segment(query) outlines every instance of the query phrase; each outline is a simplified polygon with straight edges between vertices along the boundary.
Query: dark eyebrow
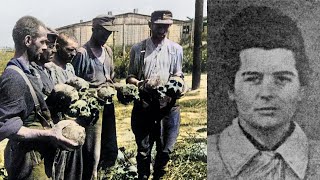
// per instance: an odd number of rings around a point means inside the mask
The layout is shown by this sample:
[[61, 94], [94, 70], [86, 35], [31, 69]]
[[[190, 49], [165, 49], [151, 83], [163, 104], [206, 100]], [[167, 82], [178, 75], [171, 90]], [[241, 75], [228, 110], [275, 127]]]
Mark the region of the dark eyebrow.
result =
[[261, 73], [253, 71], [246, 71], [245, 73], [244, 71], [241, 75], [241, 76], [252, 75], [261, 75]]
[[274, 72], [273, 75], [281, 76], [284, 75], [295, 76], [295, 74], [293, 72], [289, 71], [280, 71], [278, 72]]
[[[295, 74], [293, 72], [289, 71], [280, 71], [272, 73], [274, 75], [279, 75], [277, 76], [286, 75], [295, 76]], [[247, 72], [243, 72], [241, 75], [241, 76], [250, 75], [259, 75], [263, 74], [258, 72], [252, 71], [245, 71]]]

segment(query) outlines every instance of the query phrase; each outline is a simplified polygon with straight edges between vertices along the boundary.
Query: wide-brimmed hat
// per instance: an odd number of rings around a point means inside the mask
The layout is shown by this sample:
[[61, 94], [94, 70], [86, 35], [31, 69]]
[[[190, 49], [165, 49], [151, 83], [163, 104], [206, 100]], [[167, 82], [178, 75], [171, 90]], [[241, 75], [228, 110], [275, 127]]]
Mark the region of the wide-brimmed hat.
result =
[[99, 25], [105, 28], [106, 30], [111, 31], [116, 31], [116, 27], [114, 26], [113, 22], [115, 19], [115, 17], [111, 15], [106, 15], [102, 14], [104, 15], [100, 15], [96, 17], [92, 20], [92, 25], [93, 27]]

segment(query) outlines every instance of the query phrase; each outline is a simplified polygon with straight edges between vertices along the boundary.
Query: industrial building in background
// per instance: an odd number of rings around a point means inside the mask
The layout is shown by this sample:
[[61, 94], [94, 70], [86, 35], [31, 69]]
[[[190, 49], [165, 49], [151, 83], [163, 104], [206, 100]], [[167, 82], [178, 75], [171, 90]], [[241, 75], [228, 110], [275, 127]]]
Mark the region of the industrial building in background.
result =
[[[123, 47], [130, 46], [143, 40], [150, 36], [150, 29], [148, 26], [148, 22], [150, 19], [150, 15], [144, 15], [138, 13], [138, 9], [134, 9], [134, 12], [125, 13], [123, 14], [115, 15], [116, 19], [115, 18], [114, 24], [118, 30], [113, 34], [113, 38], [109, 38], [106, 44], [112, 47]], [[75, 36], [81, 46], [88, 41], [91, 36], [92, 32], [92, 20], [84, 22], [81, 19], [80, 22], [73, 24], [57, 28], [56, 30], [69, 33]], [[173, 19], [173, 24], [170, 28], [170, 31], [167, 37], [171, 40], [175, 42], [180, 43], [184, 39], [188, 39], [192, 31], [192, 22], [188, 21]], [[112, 12], [108, 12], [109, 15], [112, 15]]]

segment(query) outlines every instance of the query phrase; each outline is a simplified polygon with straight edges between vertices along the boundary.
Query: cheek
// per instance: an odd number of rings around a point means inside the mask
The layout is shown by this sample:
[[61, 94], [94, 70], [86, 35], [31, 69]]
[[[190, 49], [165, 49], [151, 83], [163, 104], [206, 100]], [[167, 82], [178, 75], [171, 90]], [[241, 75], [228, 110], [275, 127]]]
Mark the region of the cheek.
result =
[[241, 111], [245, 112], [250, 111], [250, 108], [251, 110], [254, 103], [254, 99], [252, 95], [253, 94], [248, 93], [248, 90], [247, 92], [241, 91], [237, 91], [235, 94], [235, 98], [237, 106], [239, 111]]
[[256, 93], [257, 89], [253, 87], [251, 87], [237, 81], [235, 81], [235, 85], [234, 96], [239, 112], [240, 111], [246, 112], [251, 110], [255, 102]]

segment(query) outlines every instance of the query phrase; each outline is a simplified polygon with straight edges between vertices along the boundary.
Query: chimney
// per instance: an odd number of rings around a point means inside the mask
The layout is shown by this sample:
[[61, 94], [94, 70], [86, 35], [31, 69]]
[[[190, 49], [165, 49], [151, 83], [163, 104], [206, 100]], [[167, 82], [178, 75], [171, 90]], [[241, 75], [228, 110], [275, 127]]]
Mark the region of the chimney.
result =
[[137, 14], [138, 12], [138, 8], [135, 8], [133, 11], [134, 14]]
[[112, 11], [108, 11], [108, 15], [112, 15]]

